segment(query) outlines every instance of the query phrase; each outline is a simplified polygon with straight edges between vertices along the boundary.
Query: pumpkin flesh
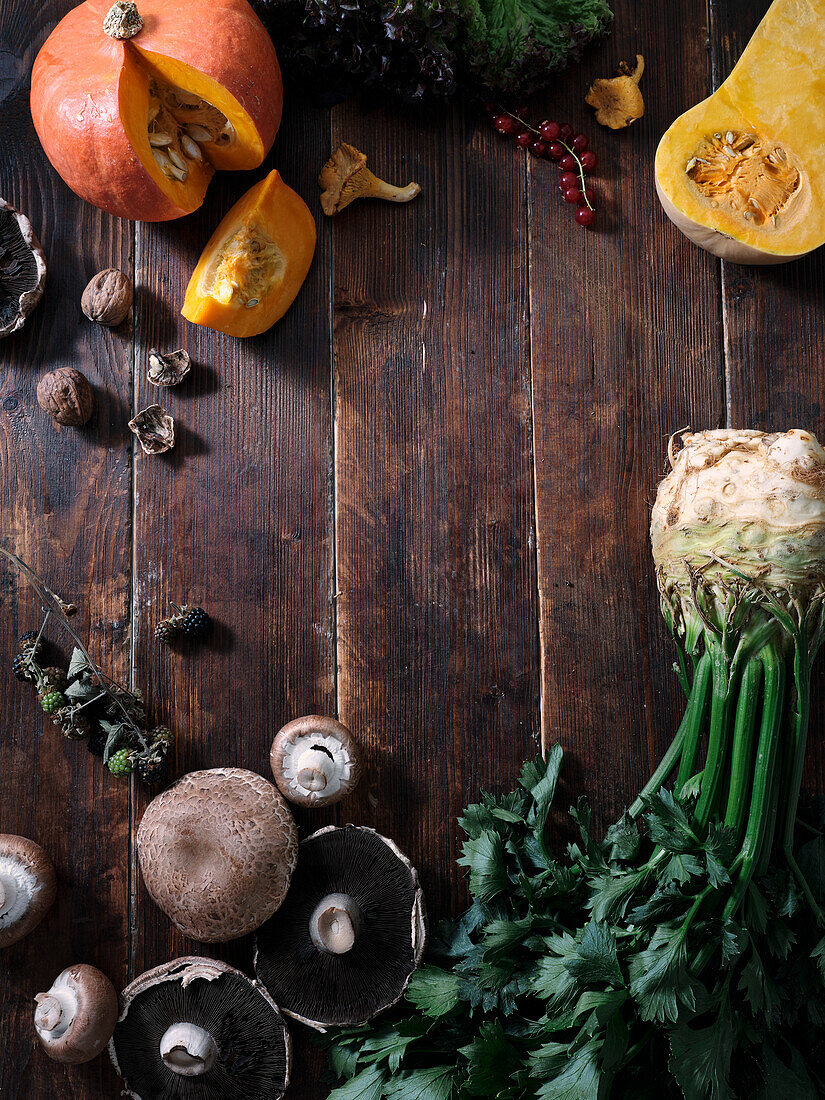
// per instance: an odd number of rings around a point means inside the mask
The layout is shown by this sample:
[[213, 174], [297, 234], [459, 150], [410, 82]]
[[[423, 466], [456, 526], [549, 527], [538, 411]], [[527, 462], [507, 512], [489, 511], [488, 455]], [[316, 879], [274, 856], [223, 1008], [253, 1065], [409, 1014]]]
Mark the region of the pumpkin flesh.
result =
[[284, 183], [277, 171], [273, 171], [244, 195], [223, 219], [204, 250], [187, 287], [182, 315], [192, 322], [238, 337], [256, 335], [265, 331], [283, 316], [296, 297], [307, 275], [314, 253], [316, 238], [315, 221], [303, 200]]
[[774, 263], [796, 258], [825, 242], [825, 8], [825, 0], [775, 0], [728, 79], [714, 94], [678, 118], [664, 135], [657, 149], [655, 171], [657, 192], [668, 215], [687, 236], [716, 254], [737, 262]]
[[[271, 146], [280, 121], [282, 93], [278, 63], [270, 38], [245, 0], [193, 0], [184, 6], [171, 0], [140, 0], [143, 29], [130, 40], [111, 39], [102, 29], [110, 0], [86, 0], [61, 21], [46, 41], [34, 63], [31, 102], [35, 128], [50, 161], [69, 186], [84, 199], [116, 215], [147, 221], [167, 220], [190, 212], [200, 206], [214, 169], [250, 169], [260, 164]], [[165, 110], [170, 93], [180, 98], [172, 149], [150, 144], [152, 106], [160, 94]], [[195, 114], [229, 123], [222, 142], [202, 133], [200, 142], [180, 141], [193, 110]]]

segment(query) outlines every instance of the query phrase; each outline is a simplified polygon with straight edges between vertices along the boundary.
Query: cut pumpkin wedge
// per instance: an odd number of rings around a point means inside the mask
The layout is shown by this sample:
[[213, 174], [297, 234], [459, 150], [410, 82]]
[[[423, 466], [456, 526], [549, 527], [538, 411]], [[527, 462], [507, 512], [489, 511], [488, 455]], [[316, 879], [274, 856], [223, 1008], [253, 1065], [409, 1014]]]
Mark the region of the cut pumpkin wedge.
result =
[[655, 175], [657, 192], [666, 214], [686, 236], [707, 250], [733, 262], [767, 264], [796, 259], [825, 243], [825, 0], [775, 0], [730, 75], [714, 94], [679, 117], [663, 135], [656, 154]]
[[315, 221], [304, 201], [284, 183], [277, 171], [272, 172], [248, 191], [225, 216], [206, 246], [188, 284], [182, 314], [188, 321], [237, 337], [257, 335], [267, 330], [287, 312], [305, 280], [313, 258], [316, 241]]

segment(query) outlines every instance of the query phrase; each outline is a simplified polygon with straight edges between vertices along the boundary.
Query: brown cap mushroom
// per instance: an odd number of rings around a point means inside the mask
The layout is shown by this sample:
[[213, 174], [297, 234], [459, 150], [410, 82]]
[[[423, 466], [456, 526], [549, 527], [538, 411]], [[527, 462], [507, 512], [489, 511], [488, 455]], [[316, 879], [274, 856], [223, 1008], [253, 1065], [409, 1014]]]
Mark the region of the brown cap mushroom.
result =
[[378, 178], [366, 167], [368, 157], [350, 144], [342, 143], [323, 167], [319, 176], [319, 185], [322, 190], [320, 201], [325, 214], [334, 215], [358, 198], [377, 198], [398, 203], [408, 203], [421, 192], [419, 183], [410, 183], [405, 187], [393, 186]]
[[625, 62], [620, 63], [618, 75], [612, 78], [596, 80], [590, 88], [586, 96], [586, 103], [596, 109], [596, 120], [601, 125], [615, 130], [626, 127], [644, 115], [644, 100], [638, 84], [644, 71], [644, 59], [642, 55], [636, 55], [636, 68], [632, 71]]
[[144, 973], [123, 990], [121, 1014], [108, 1049], [115, 1068], [126, 1084], [126, 1094], [140, 1100], [278, 1100], [288, 1085], [291, 1051], [289, 1035], [278, 1008], [261, 985], [223, 962], [199, 957], [182, 957]]
[[143, 880], [153, 900], [184, 934], [202, 942], [224, 942], [242, 936], [258, 927], [279, 907], [288, 888], [297, 857], [297, 831], [288, 807], [272, 783], [255, 773], [240, 768], [220, 768], [186, 774], [149, 804], [137, 833], [137, 848]]
[[338, 802], [355, 788], [360, 778], [361, 768], [358, 746], [349, 730], [334, 718], [317, 715], [307, 715], [287, 723], [279, 732], [273, 742], [270, 754], [271, 767], [277, 787], [288, 801], [307, 807], [320, 807]]
[[18, 331], [42, 297], [45, 282], [46, 268], [44, 253], [28, 219], [0, 197], [0, 337]]
[[285, 1014], [322, 1031], [331, 1026], [361, 1026], [401, 998], [422, 956], [426, 934], [424, 900], [415, 869], [393, 843], [370, 828], [352, 826], [323, 828], [301, 843], [297, 868], [288, 896], [279, 911], [256, 934], [255, 973]]
[[10, 834], [0, 834], [0, 949], [7, 947], [23, 938], [40, 923], [56, 897], [57, 880], [51, 859], [40, 845], [26, 838]]
[[50, 1058], [61, 1063], [85, 1063], [99, 1055], [106, 1047], [113, 1033], [118, 1016], [118, 1001], [116, 992], [111, 982], [101, 971], [87, 964], [77, 964], [62, 971], [46, 993], [38, 993], [35, 998], [37, 1005], [34, 1015], [35, 1028], [42, 1047]]

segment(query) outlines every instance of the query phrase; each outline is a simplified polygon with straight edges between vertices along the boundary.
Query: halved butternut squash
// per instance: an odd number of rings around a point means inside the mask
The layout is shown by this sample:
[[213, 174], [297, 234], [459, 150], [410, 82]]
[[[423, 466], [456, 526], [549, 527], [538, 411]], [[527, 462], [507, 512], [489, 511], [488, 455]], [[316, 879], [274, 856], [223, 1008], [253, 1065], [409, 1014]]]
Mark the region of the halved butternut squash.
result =
[[206, 246], [187, 287], [182, 315], [192, 322], [237, 337], [257, 335], [267, 330], [282, 317], [297, 296], [311, 265], [316, 241], [316, 228], [313, 216], [301, 198], [283, 182], [278, 172], [274, 171], [248, 191], [225, 216]]
[[714, 94], [689, 110], [671, 125], [658, 146], [655, 163], [656, 190], [667, 215], [684, 234], [704, 249], [733, 262], [756, 264], [779, 263], [798, 258], [825, 243], [825, 0], [775, 0], [728, 78]]

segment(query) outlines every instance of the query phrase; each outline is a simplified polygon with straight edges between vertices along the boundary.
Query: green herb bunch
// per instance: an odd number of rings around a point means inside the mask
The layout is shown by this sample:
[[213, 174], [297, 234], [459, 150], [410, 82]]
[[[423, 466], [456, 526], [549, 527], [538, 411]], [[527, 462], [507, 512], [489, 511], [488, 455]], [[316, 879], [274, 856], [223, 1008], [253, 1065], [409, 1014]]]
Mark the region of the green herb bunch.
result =
[[[815, 1100], [825, 1094], [825, 941], [790, 869], [772, 870], [750, 884], [738, 920], [722, 920], [720, 909], [729, 895], [736, 842], [722, 825], [699, 841], [689, 823], [696, 798], [678, 799], [665, 787], [646, 797], [638, 823], [625, 814], [599, 842], [591, 834], [590, 811], [584, 798], [570, 811], [581, 838], [559, 859], [547, 847], [547, 825], [563, 758], [557, 745], [544, 758], [524, 765], [517, 791], [467, 807], [460, 823], [466, 835], [459, 863], [468, 869], [472, 905], [458, 920], [441, 925], [424, 966], [411, 978], [404, 1010], [372, 1028], [341, 1033], [326, 1041], [332, 1069], [342, 1081], [329, 1100], [460, 1100], [475, 1097], [521, 1100], [600, 1100], [608, 1097], [658, 1100], [681, 1093], [688, 1099]], [[825, 838], [815, 830], [797, 852], [813, 896], [825, 903]], [[697, 974], [697, 962], [711, 947], [716, 966]], [[703, 916], [688, 919], [699, 897], [704, 898]]]

